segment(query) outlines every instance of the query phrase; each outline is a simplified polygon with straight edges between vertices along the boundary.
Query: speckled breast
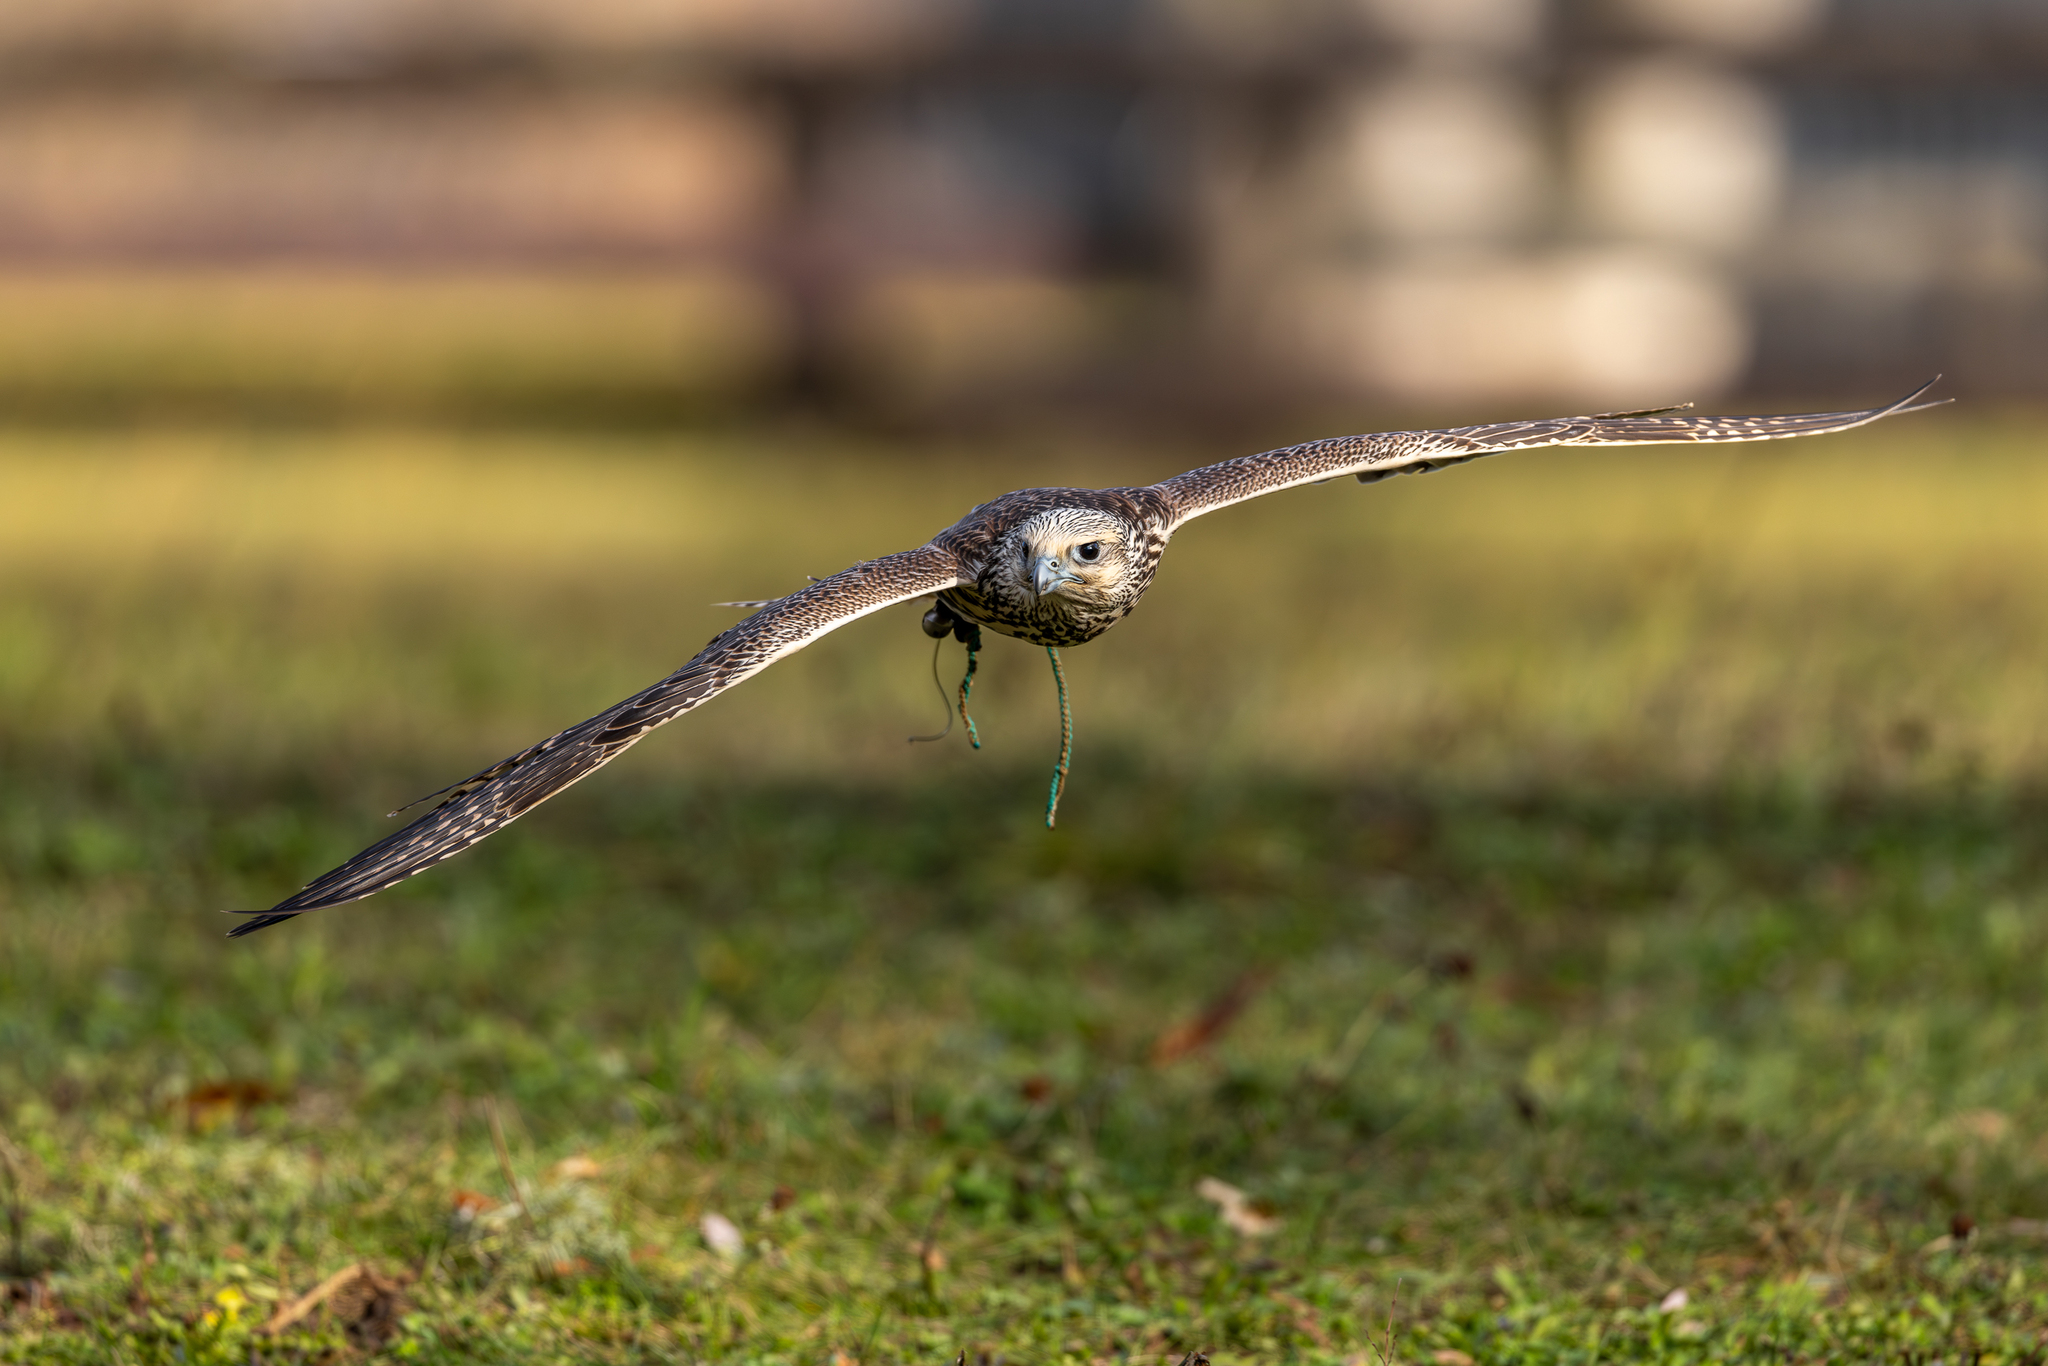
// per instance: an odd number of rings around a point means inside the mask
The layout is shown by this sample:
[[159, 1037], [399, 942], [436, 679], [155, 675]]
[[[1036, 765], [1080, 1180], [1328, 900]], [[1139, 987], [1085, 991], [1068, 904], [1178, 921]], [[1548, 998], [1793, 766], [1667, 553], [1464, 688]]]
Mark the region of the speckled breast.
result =
[[1002, 634], [1046, 647], [1067, 647], [1087, 643], [1109, 629], [1126, 614], [1127, 609], [1105, 612], [1089, 612], [1065, 600], [1034, 598], [1029, 601], [1011, 600], [1005, 594], [985, 592], [982, 586], [961, 585], [938, 595], [957, 615]]

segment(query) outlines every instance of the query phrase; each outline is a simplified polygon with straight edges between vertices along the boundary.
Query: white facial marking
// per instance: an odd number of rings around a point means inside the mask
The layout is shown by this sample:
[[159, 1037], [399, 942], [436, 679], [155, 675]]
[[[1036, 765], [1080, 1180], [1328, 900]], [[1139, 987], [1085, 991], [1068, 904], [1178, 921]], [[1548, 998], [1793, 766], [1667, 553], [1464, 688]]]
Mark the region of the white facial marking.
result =
[[1123, 575], [1125, 530], [1111, 515], [1086, 509], [1061, 509], [1039, 515], [1025, 530], [1025, 576], [1035, 594], [1041, 598], [1056, 596], [1080, 603], [1104, 596]]

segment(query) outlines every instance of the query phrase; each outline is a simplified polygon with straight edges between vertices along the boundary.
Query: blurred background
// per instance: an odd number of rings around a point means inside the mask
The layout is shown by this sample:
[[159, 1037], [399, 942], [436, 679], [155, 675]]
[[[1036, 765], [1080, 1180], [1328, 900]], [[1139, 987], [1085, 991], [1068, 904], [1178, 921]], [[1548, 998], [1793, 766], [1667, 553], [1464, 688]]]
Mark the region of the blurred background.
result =
[[15, 412], [93, 413], [226, 403], [276, 408], [641, 416], [786, 406], [916, 418], [1053, 402], [1210, 412], [1363, 397], [1422, 407], [1508, 400], [1619, 406], [1745, 393], [1886, 395], [1943, 370], [1954, 393], [2032, 396], [2048, 381], [2048, 9], [2018, 0], [966, 0], [79, 0], [0, 13], [0, 401]]

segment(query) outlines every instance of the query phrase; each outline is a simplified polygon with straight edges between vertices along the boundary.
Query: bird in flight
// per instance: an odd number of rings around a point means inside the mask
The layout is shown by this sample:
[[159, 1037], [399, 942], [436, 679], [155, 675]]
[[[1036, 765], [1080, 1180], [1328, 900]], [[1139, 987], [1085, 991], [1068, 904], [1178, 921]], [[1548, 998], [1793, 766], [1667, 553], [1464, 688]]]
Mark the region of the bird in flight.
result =
[[1102, 489], [1044, 488], [1012, 492], [981, 505], [919, 548], [864, 561], [780, 599], [753, 605], [760, 609], [714, 638], [680, 669], [642, 691], [427, 798], [440, 804], [266, 911], [252, 912], [229, 935], [246, 935], [302, 913], [366, 898], [459, 853], [606, 764], [655, 729], [859, 617], [904, 602], [935, 597], [922, 622], [928, 636], [954, 636], [969, 647], [969, 674], [960, 691], [962, 716], [982, 627], [1048, 648], [1062, 690], [1063, 747], [1047, 812], [1051, 824], [1071, 736], [1057, 650], [1094, 640], [1128, 614], [1147, 590], [1170, 539], [1193, 519], [1266, 494], [1350, 476], [1365, 484], [1395, 475], [1433, 471], [1500, 452], [1537, 447], [1744, 442], [1839, 432], [1939, 403], [1921, 401], [1931, 383], [1894, 403], [1866, 410], [1765, 416], [1694, 416], [1684, 407], [1330, 438], [1204, 466], [1151, 486]]

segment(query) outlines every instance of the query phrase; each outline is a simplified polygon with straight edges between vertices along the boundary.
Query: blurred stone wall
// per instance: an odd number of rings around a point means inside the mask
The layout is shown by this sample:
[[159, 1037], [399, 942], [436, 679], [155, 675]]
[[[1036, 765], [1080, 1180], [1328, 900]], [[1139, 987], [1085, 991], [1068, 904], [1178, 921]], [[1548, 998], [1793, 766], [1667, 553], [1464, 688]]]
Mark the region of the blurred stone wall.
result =
[[2023, 0], [939, 0], [69, 0], [62, 5], [0, 7], [0, 272], [220, 268], [285, 262], [418, 271], [703, 271], [760, 296], [790, 389], [944, 403], [1004, 392], [1272, 396], [1366, 393], [1428, 403], [1527, 397], [1621, 406], [1746, 389], [1872, 392], [1947, 370], [1966, 391], [2038, 392], [2048, 297], [2048, 6]]

